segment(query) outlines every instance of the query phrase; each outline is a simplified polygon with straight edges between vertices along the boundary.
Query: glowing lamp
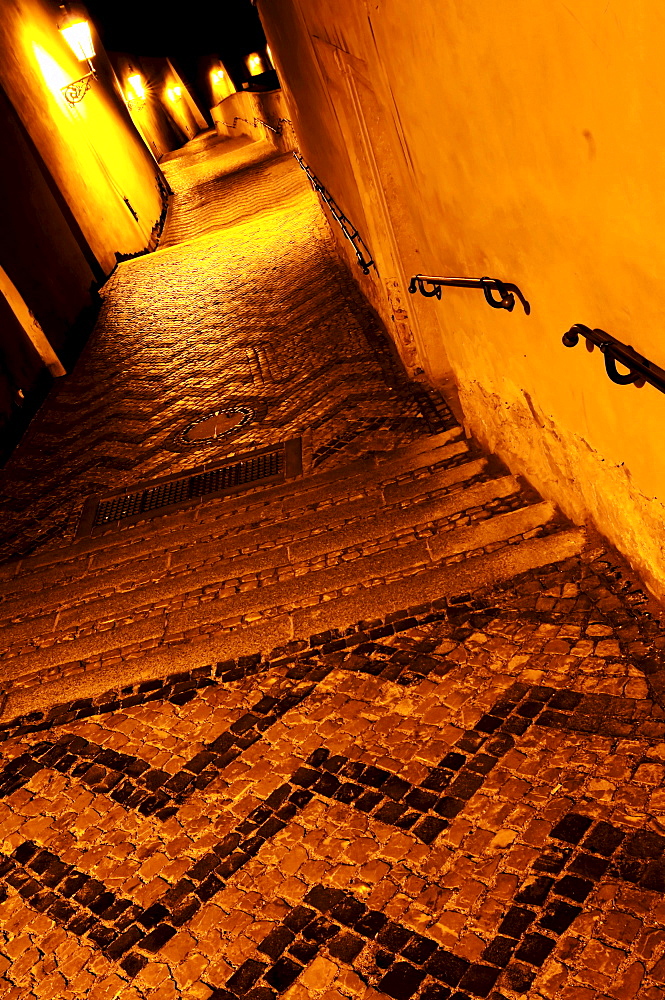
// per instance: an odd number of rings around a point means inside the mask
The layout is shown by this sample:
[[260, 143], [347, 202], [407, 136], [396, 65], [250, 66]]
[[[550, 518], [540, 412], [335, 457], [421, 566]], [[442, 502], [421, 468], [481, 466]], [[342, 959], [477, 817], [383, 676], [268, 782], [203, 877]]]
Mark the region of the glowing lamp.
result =
[[246, 63], [251, 76], [262, 74], [264, 71], [263, 61], [258, 53], [252, 53], [247, 56]]
[[82, 77], [73, 81], [60, 89], [65, 98], [70, 105], [79, 104], [88, 90], [95, 75], [91, 60], [95, 55], [95, 51], [89, 22], [85, 19], [73, 20], [59, 26], [60, 32], [78, 60], [87, 62], [90, 71]]
[[86, 20], [80, 20], [69, 24], [60, 28], [61, 33], [76, 56], [79, 61], [90, 61], [95, 55], [95, 50], [92, 38], [89, 22]]
[[138, 99], [144, 99], [146, 93], [142, 78], [140, 74], [133, 74], [128, 77], [128, 82], [133, 92], [133, 96]]

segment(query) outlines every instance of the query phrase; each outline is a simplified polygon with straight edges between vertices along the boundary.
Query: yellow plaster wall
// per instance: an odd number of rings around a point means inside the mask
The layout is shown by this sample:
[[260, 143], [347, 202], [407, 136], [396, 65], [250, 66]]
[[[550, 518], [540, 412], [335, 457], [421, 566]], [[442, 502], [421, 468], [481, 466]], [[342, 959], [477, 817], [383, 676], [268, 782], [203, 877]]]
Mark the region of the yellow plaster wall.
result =
[[236, 92], [236, 89], [223, 63], [219, 59], [211, 57], [209, 61], [208, 82], [210, 93], [211, 106], [216, 106], [227, 97]]
[[[360, 284], [387, 321], [401, 351], [441, 384], [452, 368], [471, 430], [578, 521], [591, 521], [632, 561], [659, 595], [665, 596], [665, 464], [661, 444], [665, 397], [652, 388], [618, 387], [608, 380], [599, 354], [562, 347], [561, 336], [575, 322], [604, 329], [664, 367], [662, 247], [665, 218], [663, 133], [665, 8], [655, 0], [636, 0], [629, 5], [603, 0], [580, 0], [575, 4], [526, 0], [420, 0], [416, 6], [406, 0], [259, 0], [259, 9], [305, 157], [363, 233], [380, 268]], [[532, 315], [489, 309], [479, 291], [445, 290], [442, 302], [407, 296], [404, 284], [413, 273], [494, 276], [518, 283], [532, 304]], [[399, 343], [389, 280], [414, 337], [411, 346]]]
[[[174, 121], [185, 133], [189, 139], [195, 137], [198, 132], [207, 128], [207, 124], [188, 89], [179, 74], [170, 61], [166, 59], [166, 66], [163, 83], [162, 102]], [[179, 96], [175, 94], [175, 90], [180, 90]]]
[[[281, 90], [260, 92], [238, 91], [228, 96], [210, 110], [218, 134], [232, 138], [243, 135], [255, 140], [268, 140], [282, 153], [293, 149], [293, 134], [286, 104]], [[263, 122], [282, 130], [281, 134], [277, 134], [261, 124]]]
[[[184, 130], [174, 124], [172, 117], [164, 106], [165, 92], [163, 82], [166, 60], [162, 58], [138, 58], [128, 54], [113, 52], [110, 57], [132, 121], [157, 160], [167, 153], [184, 145], [188, 138]], [[140, 76], [144, 92], [144, 98], [138, 98], [132, 85], [129, 81], [135, 75]]]
[[[58, 7], [43, 0], [3, 0], [0, 22], [0, 80], [80, 226], [102, 269], [109, 272], [115, 264], [115, 253], [132, 253], [145, 248], [162, 207], [154, 161], [132, 124], [117, 88], [115, 76], [95, 34], [97, 54], [94, 63], [98, 76], [81, 103], [69, 106], [59, 88], [89, 72], [86, 63], [77, 60], [57, 29]], [[138, 216], [135, 220], [125, 202], [126, 198]]]

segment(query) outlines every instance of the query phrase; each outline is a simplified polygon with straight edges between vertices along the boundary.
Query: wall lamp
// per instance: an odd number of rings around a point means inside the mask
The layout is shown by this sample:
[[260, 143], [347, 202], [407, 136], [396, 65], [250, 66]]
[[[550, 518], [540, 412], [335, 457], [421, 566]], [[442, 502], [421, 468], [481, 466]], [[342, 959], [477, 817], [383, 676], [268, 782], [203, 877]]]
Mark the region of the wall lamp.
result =
[[128, 76], [127, 81], [130, 89], [127, 93], [126, 100], [130, 110], [143, 110], [146, 102], [146, 90], [141, 73], [134, 73]]
[[266, 70], [260, 55], [256, 52], [255, 52], [248, 55], [245, 61], [250, 74], [252, 76], [260, 75]]
[[65, 86], [61, 90], [67, 101], [72, 105], [79, 103], [89, 88], [95, 75], [91, 60], [96, 55], [89, 22], [84, 19], [71, 18], [64, 24], [59, 26], [59, 30], [78, 60], [87, 62], [90, 72], [78, 79], [73, 81]]

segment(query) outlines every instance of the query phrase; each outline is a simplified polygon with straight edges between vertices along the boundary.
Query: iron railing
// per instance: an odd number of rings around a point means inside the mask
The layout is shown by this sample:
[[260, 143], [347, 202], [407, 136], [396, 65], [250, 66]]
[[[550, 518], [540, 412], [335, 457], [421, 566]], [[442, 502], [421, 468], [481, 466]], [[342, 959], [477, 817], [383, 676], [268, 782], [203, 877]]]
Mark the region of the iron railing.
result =
[[253, 124], [248, 120], [239, 116], [235, 116], [233, 122], [229, 123], [223, 121], [220, 123], [228, 128], [237, 128], [237, 122], [240, 121], [244, 122], [249, 125]]
[[[523, 295], [517, 285], [488, 277], [475, 278], [457, 277], [441, 277], [421, 275], [414, 275], [411, 280], [408, 291], [414, 295], [418, 290], [424, 297], [435, 297], [440, 301], [442, 287], [453, 287], [482, 289], [487, 303], [494, 308], [502, 308], [512, 312], [515, 304], [515, 294], [519, 299], [526, 314], [530, 314], [530, 305]], [[493, 290], [499, 293], [500, 299], [494, 299]]]
[[222, 122], [220, 123], [229, 128], [236, 128], [238, 120], [256, 128], [260, 125], [264, 127], [280, 137], [283, 133], [283, 124], [292, 124], [289, 119], [282, 118], [278, 119], [276, 127], [265, 121], [256, 117], [251, 121], [240, 116], [235, 116], [232, 123]]
[[265, 121], [261, 119], [255, 117], [253, 123], [253, 127], [256, 128], [260, 125], [272, 132], [276, 135], [281, 136], [283, 131], [279, 123], [277, 128]]
[[305, 172], [313, 188], [321, 197], [328, 207], [333, 217], [340, 227], [344, 235], [353, 246], [358, 263], [365, 275], [369, 274], [369, 268], [376, 265], [367, 246], [362, 239], [357, 229], [345, 215], [334, 199], [298, 153], [294, 150], [293, 154], [299, 165]]
[[283, 124], [293, 125], [289, 119], [281, 118], [277, 120], [277, 128], [266, 121], [255, 117], [253, 123], [255, 127], [262, 126], [279, 136], [283, 135]]
[[[581, 336], [585, 339], [587, 348], [591, 353], [596, 345], [603, 355], [607, 374], [611, 381], [619, 385], [633, 385], [637, 388], [641, 388], [647, 383], [665, 394], [665, 371], [635, 351], [632, 347], [621, 342], [601, 329], [592, 329], [580, 324], [575, 324], [562, 338], [563, 343], [567, 348], [576, 346]], [[627, 374], [620, 373], [616, 366], [617, 362], [629, 369]]]

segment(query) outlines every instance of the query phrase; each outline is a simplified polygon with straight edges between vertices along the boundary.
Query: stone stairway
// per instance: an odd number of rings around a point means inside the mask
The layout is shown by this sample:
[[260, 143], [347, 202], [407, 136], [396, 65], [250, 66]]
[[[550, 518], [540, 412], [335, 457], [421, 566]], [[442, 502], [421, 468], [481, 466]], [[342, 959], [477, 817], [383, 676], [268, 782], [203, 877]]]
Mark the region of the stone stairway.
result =
[[211, 663], [295, 649], [313, 636], [323, 643], [362, 623], [375, 626], [426, 602], [443, 601], [576, 554], [584, 547], [584, 530], [569, 526], [552, 506], [482, 453], [455, 428], [391, 452], [379, 453], [325, 473], [257, 488], [103, 532], [4, 566], [0, 571], [0, 637], [6, 717], [83, 693], [95, 693]]

